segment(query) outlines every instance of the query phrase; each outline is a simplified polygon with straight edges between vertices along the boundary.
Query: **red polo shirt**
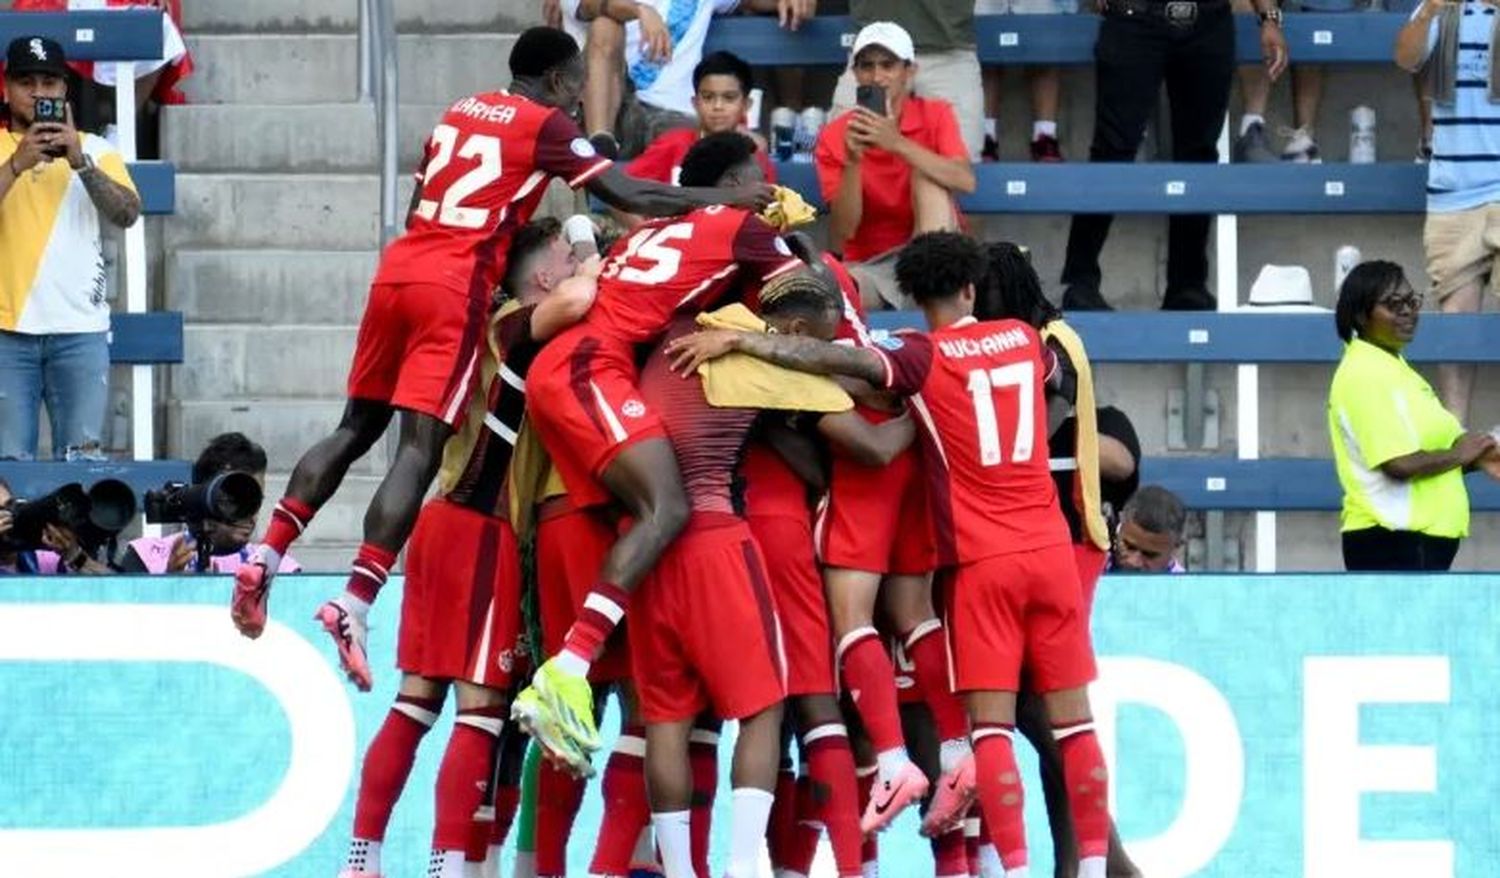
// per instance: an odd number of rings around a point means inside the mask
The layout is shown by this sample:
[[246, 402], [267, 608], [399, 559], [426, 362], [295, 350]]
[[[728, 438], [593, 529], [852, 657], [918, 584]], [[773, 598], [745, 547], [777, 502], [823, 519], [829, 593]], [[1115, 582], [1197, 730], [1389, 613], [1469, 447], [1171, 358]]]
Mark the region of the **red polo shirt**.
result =
[[[637, 178], [677, 185], [683, 160], [691, 148], [701, 138], [701, 132], [692, 128], [680, 128], [665, 132], [655, 140], [635, 159], [628, 166], [629, 175]], [[775, 169], [764, 150], [758, 149], [755, 156], [765, 175], [766, 182], [775, 184], [777, 180]]]
[[[880, 149], [868, 149], [864, 154], [861, 166], [863, 205], [861, 223], [844, 247], [844, 258], [849, 261], [865, 261], [905, 244], [912, 236], [914, 217], [911, 195], [911, 166], [894, 154]], [[954, 111], [946, 101], [909, 96], [903, 106], [899, 122], [901, 135], [944, 157], [968, 160], [968, 150], [962, 138]], [[846, 113], [825, 126], [817, 141], [814, 156], [821, 192], [826, 203], [833, 204], [847, 160], [845, 135], [853, 113]]]

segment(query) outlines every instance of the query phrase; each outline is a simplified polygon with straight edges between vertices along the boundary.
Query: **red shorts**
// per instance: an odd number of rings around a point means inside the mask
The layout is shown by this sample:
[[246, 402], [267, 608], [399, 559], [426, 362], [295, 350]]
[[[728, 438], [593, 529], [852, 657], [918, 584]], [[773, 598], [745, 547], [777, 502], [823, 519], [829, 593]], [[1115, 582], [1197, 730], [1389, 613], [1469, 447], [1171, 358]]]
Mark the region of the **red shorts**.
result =
[[1098, 583], [1108, 560], [1108, 553], [1098, 548], [1091, 542], [1074, 543], [1075, 561], [1083, 596], [1083, 604], [1086, 625], [1091, 619], [1092, 607]]
[[709, 708], [722, 719], [738, 719], [754, 715], [785, 698], [784, 674], [775, 604], [766, 580], [764, 562], [747, 523], [727, 514], [698, 513], [658, 562], [632, 601], [631, 655], [642, 716], [647, 724], [688, 720]]
[[347, 389], [348, 398], [385, 402], [393, 406], [426, 414], [456, 426], [462, 421], [478, 372], [479, 354], [486, 332], [486, 303], [442, 286], [423, 284], [373, 284], [360, 326]]
[[764, 555], [767, 576], [773, 593], [784, 646], [787, 676], [787, 695], [836, 694], [833, 671], [834, 651], [823, 584], [814, 553], [810, 523], [806, 517], [776, 516], [749, 516], [749, 526], [758, 545], [773, 548]]
[[574, 505], [584, 507], [609, 503], [613, 497], [598, 479], [621, 451], [633, 444], [649, 438], [666, 438], [666, 432], [657, 414], [648, 408], [637, 386], [638, 373], [632, 346], [600, 337], [587, 325], [571, 328], [546, 344], [527, 373], [527, 417], [549, 453]]
[[[618, 537], [615, 526], [596, 511], [576, 509], [565, 496], [548, 499], [538, 512], [535, 543], [535, 558], [544, 655], [555, 655], [561, 650], [568, 631], [597, 580], [604, 559]], [[609, 683], [630, 679], [630, 660], [626, 630], [627, 618], [612, 632], [601, 654], [591, 666], [589, 677], [593, 683]]]
[[397, 650], [397, 666], [404, 672], [434, 679], [461, 680], [497, 689], [507, 689], [516, 667], [520, 629], [521, 578], [518, 547], [510, 522], [439, 498], [428, 502], [419, 515], [411, 539], [407, 562]]
[[1021, 670], [1025, 665], [1029, 686], [1042, 693], [1082, 687], [1096, 678], [1096, 667], [1071, 544], [1062, 544], [1041, 549], [1003, 554], [958, 567], [946, 623], [956, 691], [1019, 691]]
[[885, 468], [868, 467], [835, 456], [829, 494], [818, 515], [817, 536], [820, 558], [826, 566], [886, 574], [924, 574], [936, 568], [936, 552], [922, 466], [915, 448], [903, 452]]

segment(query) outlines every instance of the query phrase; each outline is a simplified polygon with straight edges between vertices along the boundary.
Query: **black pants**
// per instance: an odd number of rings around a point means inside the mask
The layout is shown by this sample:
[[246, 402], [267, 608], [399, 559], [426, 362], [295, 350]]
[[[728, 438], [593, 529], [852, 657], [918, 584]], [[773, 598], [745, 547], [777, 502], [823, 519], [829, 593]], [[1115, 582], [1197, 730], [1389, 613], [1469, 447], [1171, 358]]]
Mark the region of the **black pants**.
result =
[[1460, 543], [1458, 539], [1432, 536], [1410, 531], [1396, 531], [1376, 527], [1342, 533], [1342, 547], [1346, 571], [1447, 571], [1451, 566]]
[[[1173, 161], [1211, 163], [1218, 161], [1217, 142], [1227, 111], [1235, 65], [1235, 25], [1227, 4], [1203, 9], [1193, 26], [1178, 28], [1159, 17], [1103, 15], [1095, 49], [1096, 99], [1095, 125], [1090, 153], [1090, 162], [1133, 162], [1165, 80], [1170, 108]], [[1172, 215], [1170, 219], [1166, 294], [1207, 289], [1207, 246], [1211, 217], [1207, 215]], [[1064, 285], [1099, 290], [1101, 282], [1099, 258], [1114, 216], [1107, 214], [1078, 214], [1073, 217], [1062, 277]]]

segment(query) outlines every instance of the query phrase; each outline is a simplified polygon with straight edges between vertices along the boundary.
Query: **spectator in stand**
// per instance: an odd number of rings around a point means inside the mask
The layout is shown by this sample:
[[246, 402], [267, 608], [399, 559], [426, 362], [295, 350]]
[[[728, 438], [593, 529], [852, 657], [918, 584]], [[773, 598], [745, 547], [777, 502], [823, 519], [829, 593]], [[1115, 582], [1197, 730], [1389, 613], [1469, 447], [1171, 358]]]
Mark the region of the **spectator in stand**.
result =
[[1179, 557], [1184, 541], [1186, 510], [1181, 500], [1174, 493], [1160, 486], [1149, 485], [1139, 489], [1125, 505], [1116, 529], [1110, 569], [1119, 572], [1146, 573], [1185, 573], [1186, 569]]
[[[1325, 68], [1321, 65], [1294, 65], [1290, 68], [1295, 128], [1285, 133], [1289, 140], [1279, 154], [1273, 150], [1266, 128], [1266, 115], [1269, 104], [1272, 80], [1262, 66], [1252, 64], [1239, 67], [1239, 76], [1244, 105], [1232, 159], [1237, 162], [1263, 162], [1286, 161], [1302, 163], [1322, 162], [1314, 134], [1324, 89]], [[1356, 0], [1293, 0], [1278, 3], [1295, 11], [1340, 13], [1356, 11]], [[1251, 0], [1234, 0], [1232, 7], [1236, 13], [1251, 13], [1255, 10]]]
[[[63, 525], [47, 524], [44, 528], [42, 540], [46, 548], [34, 550], [7, 550], [0, 547], [0, 576], [13, 575], [48, 575], [73, 573], [92, 574], [107, 574], [113, 571], [90, 558], [71, 529]], [[7, 534], [12, 530], [13, 514], [9, 507], [15, 497], [9, 483], [0, 477], [0, 545], [4, 544]]]
[[549, 19], [586, 24], [587, 82], [583, 99], [585, 127], [598, 150], [609, 157], [637, 155], [649, 144], [673, 128], [695, 128], [698, 124], [693, 103], [692, 73], [703, 56], [703, 46], [712, 18], [740, 11], [777, 14], [785, 27], [794, 28], [814, 13], [814, 0], [560, 0], [558, 12], [543, 8]]
[[[1474, 0], [1459, 3], [1424, 0], [1397, 36], [1395, 63], [1410, 72], [1424, 72], [1433, 96], [1433, 153], [1428, 163], [1427, 214], [1423, 237], [1431, 292], [1446, 313], [1479, 312], [1486, 289], [1500, 293], [1500, 273], [1496, 273], [1496, 254], [1500, 249], [1500, 103], [1495, 102], [1497, 78], [1492, 69], [1497, 12], [1494, 6]], [[1467, 418], [1475, 371], [1474, 367], [1448, 364], [1439, 368], [1439, 386], [1444, 405], [1461, 419]]]
[[677, 185], [683, 159], [691, 148], [702, 136], [736, 130], [753, 137], [759, 147], [756, 157], [769, 183], [776, 183], [776, 174], [763, 143], [745, 128], [749, 104], [749, 94], [753, 86], [753, 75], [749, 63], [726, 50], [708, 54], [693, 70], [694, 95], [692, 101], [697, 121], [696, 127], [671, 130], [656, 139], [627, 167], [630, 176]]
[[[1034, 66], [1026, 68], [1025, 74], [1029, 85], [1032, 119], [1030, 158], [1036, 162], [1063, 162], [1058, 137], [1057, 123], [1061, 98], [1061, 68], [1057, 66]], [[998, 120], [1001, 112], [1003, 85], [1003, 67], [991, 66], [983, 69], [984, 109], [984, 136], [982, 156], [985, 161], [999, 161]], [[1019, 14], [1077, 14], [1078, 0], [976, 0], [975, 15]]]
[[108, 400], [108, 319], [99, 217], [122, 229], [136, 223], [142, 206], [120, 155], [104, 139], [77, 131], [68, 108], [63, 122], [36, 122], [38, 100], [65, 102], [67, 69], [62, 48], [49, 38], [20, 37], [8, 45], [4, 83], [12, 128], [0, 135], [0, 459], [31, 459], [37, 455], [40, 403], [46, 400], [55, 458], [103, 459], [100, 439]]
[[[975, 0], [850, 0], [850, 13], [855, 22], [863, 28], [879, 22], [894, 22], [909, 34], [915, 50], [910, 66], [914, 79], [908, 90], [949, 104], [955, 114], [968, 160], [980, 161], [984, 140], [984, 103], [974, 26]], [[865, 81], [851, 63], [836, 85], [831, 115], [836, 117], [853, 109], [856, 102], [856, 86]]]
[[[256, 528], [256, 517], [252, 516], [235, 522], [205, 521], [201, 533], [195, 534], [187, 530], [162, 538], [141, 538], [129, 542], [118, 564], [122, 572], [152, 574], [206, 572], [231, 575], [251, 557], [256, 547], [249, 542]], [[251, 474], [264, 486], [267, 459], [264, 449], [241, 433], [232, 432], [217, 436], [210, 440], [193, 465], [191, 476], [193, 484], [201, 484], [222, 473], [241, 472]], [[282, 556], [279, 573], [299, 573], [302, 566], [288, 556]], [[200, 541], [209, 544], [207, 567], [199, 566]]]
[[830, 248], [842, 253], [859, 284], [866, 309], [910, 306], [896, 281], [894, 269], [897, 254], [912, 237], [925, 232], [956, 229], [959, 223], [955, 194], [974, 192], [976, 179], [951, 106], [944, 100], [913, 95], [915, 50], [909, 33], [893, 22], [878, 22], [865, 26], [856, 37], [850, 63], [860, 86], [873, 85], [884, 90], [886, 106], [883, 114], [861, 106], [831, 121], [820, 134], [813, 154], [820, 188], [830, 211]]
[[1328, 428], [1344, 497], [1341, 519], [1343, 553], [1346, 570], [1448, 570], [1468, 529], [1470, 511], [1463, 473], [1496, 449], [1496, 439], [1488, 433], [1466, 433], [1458, 418], [1445, 409], [1424, 378], [1403, 359], [1402, 351], [1416, 334], [1423, 297], [1415, 292], [1398, 265], [1384, 260], [1358, 264], [1342, 284], [1335, 313], [1337, 333], [1347, 346], [1331, 383], [1328, 404]]
[[[1178, 162], [1213, 163], [1218, 159], [1216, 142], [1226, 114], [1235, 63], [1235, 23], [1228, 4], [1165, 2], [1158, 0], [1112, 0], [1104, 6], [1095, 52], [1096, 104], [1090, 162], [1133, 162], [1165, 81], [1172, 114], [1172, 158]], [[1207, 288], [1209, 215], [1173, 215], [1169, 222], [1167, 284], [1162, 303], [1163, 309], [1212, 310], [1217, 299]], [[1062, 306], [1069, 310], [1111, 310], [1101, 293], [1100, 255], [1114, 217], [1108, 214], [1084, 213], [1073, 216], [1061, 281], [1066, 286]], [[1274, 81], [1285, 68], [1288, 55], [1275, 0], [1253, 0], [1261, 16], [1260, 41], [1267, 72]]]

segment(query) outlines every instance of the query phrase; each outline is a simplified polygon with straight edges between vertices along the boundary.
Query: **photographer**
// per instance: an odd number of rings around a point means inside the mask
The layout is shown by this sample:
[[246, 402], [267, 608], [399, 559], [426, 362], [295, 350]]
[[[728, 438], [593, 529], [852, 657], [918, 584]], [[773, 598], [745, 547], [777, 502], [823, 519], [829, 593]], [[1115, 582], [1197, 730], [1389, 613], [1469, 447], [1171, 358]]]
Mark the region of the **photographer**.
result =
[[[255, 548], [249, 541], [256, 528], [256, 517], [252, 515], [233, 521], [202, 520], [201, 525], [190, 524], [185, 531], [165, 537], [135, 539], [128, 545], [119, 562], [120, 572], [144, 574], [185, 573], [234, 573], [251, 555]], [[193, 465], [191, 477], [194, 485], [202, 485], [221, 473], [248, 473], [263, 485], [267, 461], [264, 449], [239, 432], [232, 432], [213, 437]], [[302, 568], [293, 558], [283, 556], [279, 573], [299, 573]], [[199, 565], [201, 542], [210, 545], [207, 565]]]
[[[62, 525], [49, 523], [44, 528], [42, 541], [46, 548], [37, 550], [20, 550], [0, 548], [0, 575], [50, 575], [71, 573], [92, 574], [107, 574], [112, 572], [109, 568], [90, 558], [71, 529]], [[14, 496], [10, 486], [4, 479], [0, 479], [0, 545], [4, 544], [6, 536], [12, 531], [13, 514], [10, 508]]]
[[10, 129], [0, 134], [0, 458], [31, 459], [37, 455], [39, 406], [46, 400], [55, 458], [102, 459], [100, 440], [107, 403], [109, 306], [106, 299], [99, 217], [122, 229], [138, 220], [142, 205], [119, 154], [104, 139], [77, 131], [67, 101], [67, 68], [60, 44], [39, 36], [18, 38], [8, 45], [3, 94], [9, 110]]

